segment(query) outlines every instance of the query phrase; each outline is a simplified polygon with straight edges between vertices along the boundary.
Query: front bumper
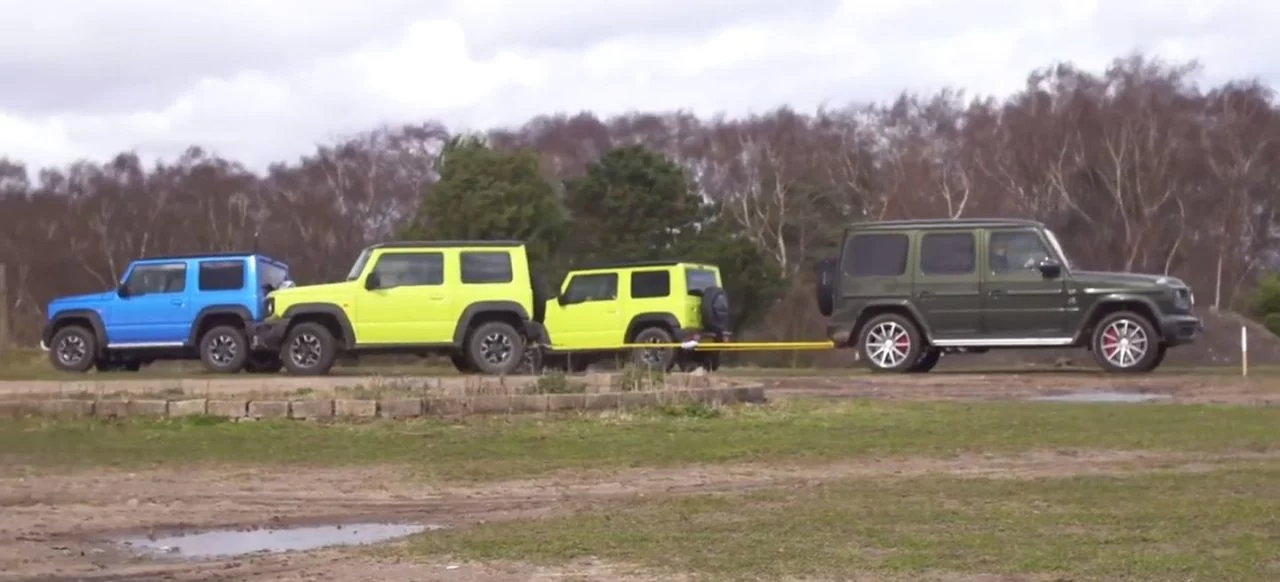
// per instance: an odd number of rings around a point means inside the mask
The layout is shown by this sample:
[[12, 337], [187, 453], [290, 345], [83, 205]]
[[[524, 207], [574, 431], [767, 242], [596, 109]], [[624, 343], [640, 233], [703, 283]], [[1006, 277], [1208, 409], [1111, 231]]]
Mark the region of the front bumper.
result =
[[250, 350], [278, 352], [283, 344], [289, 321], [287, 318], [279, 318], [251, 324], [249, 332]]
[[49, 351], [50, 347], [49, 346], [52, 340], [53, 332], [52, 322], [46, 322], [42, 329], [40, 347], [42, 351]]
[[1203, 323], [1199, 318], [1193, 315], [1176, 315], [1162, 317], [1159, 323], [1162, 336], [1166, 345], [1173, 346], [1189, 344], [1194, 342], [1202, 335], [1204, 330]]

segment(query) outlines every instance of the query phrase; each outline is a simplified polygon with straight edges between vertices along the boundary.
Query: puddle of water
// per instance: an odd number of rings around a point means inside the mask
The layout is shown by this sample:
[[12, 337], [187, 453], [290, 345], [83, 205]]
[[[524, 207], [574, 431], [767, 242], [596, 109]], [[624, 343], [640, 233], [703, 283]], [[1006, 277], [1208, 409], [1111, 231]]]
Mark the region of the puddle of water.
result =
[[1171, 396], [1163, 394], [1141, 393], [1095, 392], [1087, 392], [1048, 396], [1034, 397], [1030, 400], [1040, 401], [1067, 402], [1104, 403], [1136, 403], [1167, 399]]
[[240, 530], [216, 530], [199, 533], [154, 538], [140, 537], [121, 539], [122, 543], [147, 553], [162, 554], [182, 558], [201, 558], [230, 557], [262, 552], [267, 553], [308, 550], [340, 545], [361, 545], [385, 541], [431, 530], [443, 529], [444, 526], [411, 524], [365, 523], [357, 524], [273, 529], [267, 528]]

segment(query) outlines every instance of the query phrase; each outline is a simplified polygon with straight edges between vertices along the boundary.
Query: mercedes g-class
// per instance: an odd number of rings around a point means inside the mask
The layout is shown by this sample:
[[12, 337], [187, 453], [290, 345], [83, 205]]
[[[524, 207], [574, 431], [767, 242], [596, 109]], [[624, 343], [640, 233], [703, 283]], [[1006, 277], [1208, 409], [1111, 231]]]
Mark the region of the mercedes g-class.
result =
[[1169, 348], [1195, 341], [1204, 328], [1193, 312], [1194, 294], [1180, 279], [1163, 275], [1086, 271], [1069, 261], [1053, 232], [1037, 221], [1012, 219], [886, 220], [857, 224], [845, 230], [840, 257], [819, 262], [817, 299], [820, 312], [829, 318], [827, 333], [836, 345], [858, 348], [861, 358], [873, 371], [922, 372], [932, 369], [943, 353], [978, 352], [1003, 348], [1084, 348], [1092, 352], [1098, 364], [1108, 372], [1148, 372], [1159, 366]]

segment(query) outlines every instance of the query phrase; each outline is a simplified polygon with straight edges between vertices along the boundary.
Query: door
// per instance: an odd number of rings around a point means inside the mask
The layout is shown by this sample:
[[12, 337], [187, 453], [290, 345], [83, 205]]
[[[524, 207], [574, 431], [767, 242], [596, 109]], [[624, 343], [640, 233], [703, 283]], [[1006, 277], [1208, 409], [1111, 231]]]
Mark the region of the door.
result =
[[615, 347], [623, 341], [622, 332], [625, 328], [618, 298], [618, 273], [588, 273], [574, 275], [566, 283], [562, 292], [555, 302], [548, 305], [546, 323], [555, 349], [605, 349]]
[[456, 316], [452, 317], [454, 297], [446, 291], [443, 252], [384, 252], [379, 256], [367, 275], [362, 279], [363, 287], [356, 292], [356, 314], [353, 322], [360, 345], [444, 344], [452, 340]]
[[977, 269], [977, 240], [973, 231], [953, 232], [926, 232], [920, 236], [917, 271], [914, 278], [913, 292], [916, 306], [923, 314], [935, 339], [976, 339], [982, 335], [982, 312], [983, 304], [981, 282]]
[[123, 282], [121, 296], [108, 307], [104, 316], [109, 348], [178, 347], [188, 341], [193, 314], [187, 291], [189, 285], [187, 265], [183, 262], [136, 264]]
[[1067, 330], [1067, 297], [1065, 280], [1061, 277], [1046, 278], [1038, 268], [1039, 261], [1052, 256], [1047, 243], [1036, 229], [995, 229], [987, 232], [983, 289], [985, 330], [987, 337], [995, 339], [1058, 339], [1069, 338], [1070, 334]]

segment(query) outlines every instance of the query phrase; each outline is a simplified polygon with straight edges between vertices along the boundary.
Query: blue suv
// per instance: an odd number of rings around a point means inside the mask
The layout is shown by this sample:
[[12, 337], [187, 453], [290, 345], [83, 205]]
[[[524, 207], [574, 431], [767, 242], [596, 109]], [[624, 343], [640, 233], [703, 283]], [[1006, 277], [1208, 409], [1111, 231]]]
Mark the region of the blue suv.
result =
[[56, 369], [73, 372], [126, 370], [133, 371], [158, 359], [199, 359], [209, 371], [224, 373], [240, 372], [273, 373], [281, 369], [277, 354], [252, 351], [245, 335], [249, 323], [263, 319], [267, 293], [289, 285], [287, 264], [254, 252], [181, 256], [152, 257], [133, 261], [123, 274], [120, 286], [113, 291], [57, 298], [49, 303], [40, 347], [50, 352], [50, 361]]

